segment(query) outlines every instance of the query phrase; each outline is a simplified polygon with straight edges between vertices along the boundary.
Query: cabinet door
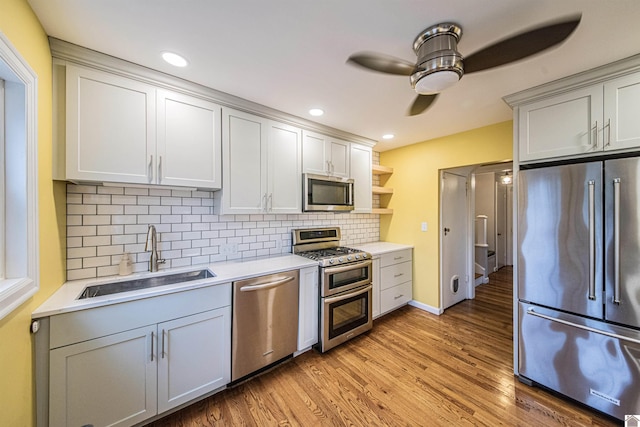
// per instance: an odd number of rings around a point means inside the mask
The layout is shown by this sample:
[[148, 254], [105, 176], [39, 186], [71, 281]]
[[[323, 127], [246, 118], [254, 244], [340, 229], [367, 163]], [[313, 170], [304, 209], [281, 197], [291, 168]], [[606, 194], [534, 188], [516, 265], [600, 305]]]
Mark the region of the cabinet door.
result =
[[605, 150], [626, 149], [640, 147], [640, 121], [637, 114], [640, 110], [640, 73], [630, 75], [618, 78], [604, 84], [604, 118], [606, 122], [604, 125]]
[[154, 325], [50, 350], [50, 426], [81, 426], [85, 425], [104, 426], [129, 426], [156, 415], [157, 364], [154, 354], [154, 338], [156, 327]]
[[82, 180], [149, 184], [153, 179], [153, 165], [155, 153], [155, 89], [142, 83], [103, 72], [68, 65], [66, 71], [66, 180]]
[[519, 107], [518, 122], [519, 157], [520, 161], [528, 161], [583, 154], [593, 152], [602, 151], [603, 147], [602, 139], [597, 129], [602, 127], [603, 107], [602, 85], [596, 85], [549, 98]]
[[319, 276], [317, 267], [310, 267], [300, 271], [299, 306], [298, 346], [298, 352], [315, 345], [318, 341], [318, 323], [319, 293], [318, 284]]
[[229, 109], [223, 109], [223, 155], [225, 168], [223, 172], [224, 188], [222, 199], [222, 210], [223, 214], [234, 213], [263, 213], [266, 206], [266, 183], [267, 179], [266, 162], [266, 151], [267, 125], [265, 119], [245, 113]]
[[372, 208], [372, 149], [366, 146], [357, 144], [350, 144], [350, 150], [351, 176], [354, 180], [354, 196], [355, 212], [364, 213], [370, 213]]
[[349, 167], [350, 165], [350, 144], [349, 142], [331, 138], [324, 148], [329, 152], [325, 155], [329, 159], [330, 171], [330, 175], [341, 177], [349, 177], [350, 171]]
[[372, 314], [373, 318], [378, 317], [381, 313], [381, 262], [379, 257], [377, 257], [372, 260], [373, 264], [372, 277]]
[[328, 174], [330, 166], [329, 163], [328, 153], [325, 149], [325, 145], [327, 142], [327, 137], [323, 135], [305, 131], [303, 133], [303, 147], [302, 151], [303, 157], [303, 173], [322, 174]]
[[157, 171], [157, 184], [170, 185], [180, 185], [200, 188], [221, 189], [221, 107], [213, 103], [184, 95], [158, 89], [157, 96], [157, 152], [158, 156]]
[[274, 122], [270, 122], [269, 127], [268, 152], [268, 186], [267, 211], [271, 213], [300, 213], [302, 201], [302, 179], [301, 168], [302, 158], [301, 129]]
[[158, 413], [162, 413], [225, 385], [230, 381], [230, 358], [231, 348], [230, 333], [231, 327], [230, 306], [158, 324]]

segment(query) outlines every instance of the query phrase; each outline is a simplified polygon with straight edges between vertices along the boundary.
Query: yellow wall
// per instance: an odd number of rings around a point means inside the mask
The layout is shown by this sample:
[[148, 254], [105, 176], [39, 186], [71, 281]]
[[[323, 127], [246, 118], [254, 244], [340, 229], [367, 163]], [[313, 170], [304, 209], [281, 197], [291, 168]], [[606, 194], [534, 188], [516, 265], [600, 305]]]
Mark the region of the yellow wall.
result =
[[[380, 153], [380, 163], [394, 168], [394, 172], [388, 179], [384, 186], [394, 188], [394, 193], [391, 197], [388, 206], [394, 210], [393, 215], [381, 215], [381, 240], [414, 245], [414, 269], [413, 296], [414, 300], [432, 307], [440, 307], [439, 282], [439, 170], [448, 168], [486, 163], [498, 162], [512, 159], [512, 146], [513, 142], [512, 121], [501, 123]], [[428, 232], [420, 232], [421, 222], [428, 222]]]
[[0, 426], [31, 426], [35, 424], [35, 383], [33, 369], [33, 342], [29, 329], [31, 312], [58, 288], [64, 282], [65, 204], [65, 184], [53, 184], [51, 167], [52, 119], [51, 57], [47, 38], [38, 20], [25, 0], [0, 0], [0, 30], [38, 76], [38, 147], [39, 191], [40, 289], [36, 295], [12, 313], [0, 321]]

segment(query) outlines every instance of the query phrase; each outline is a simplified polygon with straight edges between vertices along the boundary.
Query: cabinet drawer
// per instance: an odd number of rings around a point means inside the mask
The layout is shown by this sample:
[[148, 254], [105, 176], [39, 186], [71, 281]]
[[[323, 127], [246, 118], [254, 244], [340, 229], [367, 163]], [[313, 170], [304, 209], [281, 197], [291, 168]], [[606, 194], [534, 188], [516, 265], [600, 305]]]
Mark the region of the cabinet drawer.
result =
[[398, 251], [388, 253], [381, 255], [381, 267], [385, 267], [391, 265], [408, 261], [412, 260], [412, 249], [407, 249]]
[[412, 282], [410, 281], [388, 289], [381, 291], [380, 296], [380, 301], [381, 313], [385, 313], [401, 306], [412, 300]]
[[133, 301], [52, 316], [50, 322], [50, 345], [51, 349], [124, 331], [202, 312], [231, 305], [231, 284], [223, 284]]
[[381, 268], [381, 290], [387, 289], [408, 281], [412, 281], [412, 263], [409, 261]]

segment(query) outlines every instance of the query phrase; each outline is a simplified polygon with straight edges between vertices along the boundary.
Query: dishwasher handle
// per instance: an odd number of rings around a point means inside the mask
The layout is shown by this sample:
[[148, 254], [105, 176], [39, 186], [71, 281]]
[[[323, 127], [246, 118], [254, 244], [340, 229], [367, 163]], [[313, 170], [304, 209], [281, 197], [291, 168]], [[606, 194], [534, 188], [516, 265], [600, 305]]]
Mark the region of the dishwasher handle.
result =
[[292, 276], [286, 276], [286, 277], [276, 280], [270, 282], [252, 285], [247, 285], [240, 287], [240, 291], [245, 292], [255, 291], [273, 288], [282, 285], [291, 281], [296, 278]]

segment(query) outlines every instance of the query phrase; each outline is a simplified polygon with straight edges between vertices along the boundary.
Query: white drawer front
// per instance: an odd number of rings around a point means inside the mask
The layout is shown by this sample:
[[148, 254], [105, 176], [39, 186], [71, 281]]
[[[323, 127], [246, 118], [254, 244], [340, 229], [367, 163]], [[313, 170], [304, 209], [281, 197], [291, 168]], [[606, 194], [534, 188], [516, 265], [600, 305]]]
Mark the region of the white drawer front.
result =
[[404, 262], [411, 261], [412, 259], [412, 249], [404, 249], [406, 250], [395, 251], [390, 253], [382, 254], [381, 257], [381, 267], [385, 267], [391, 265]]
[[405, 304], [412, 300], [412, 282], [410, 281], [388, 289], [381, 291], [381, 300], [380, 298], [381, 313], [385, 313]]
[[412, 263], [409, 261], [381, 268], [381, 290], [387, 289], [408, 281], [412, 281]]

